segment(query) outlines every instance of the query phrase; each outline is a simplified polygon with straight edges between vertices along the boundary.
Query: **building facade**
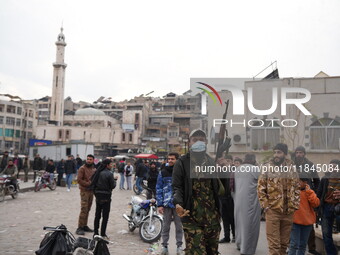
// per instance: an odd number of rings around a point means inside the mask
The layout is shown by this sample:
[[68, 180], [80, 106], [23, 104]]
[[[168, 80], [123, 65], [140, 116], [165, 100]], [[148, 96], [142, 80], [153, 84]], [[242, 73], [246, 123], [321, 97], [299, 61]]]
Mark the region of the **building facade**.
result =
[[36, 109], [35, 105], [25, 101], [21, 100], [15, 100], [9, 95], [7, 96], [0, 96], [0, 152], [8, 151], [12, 153], [16, 153], [27, 154], [28, 152], [29, 139], [33, 138], [37, 124], [36, 115]]

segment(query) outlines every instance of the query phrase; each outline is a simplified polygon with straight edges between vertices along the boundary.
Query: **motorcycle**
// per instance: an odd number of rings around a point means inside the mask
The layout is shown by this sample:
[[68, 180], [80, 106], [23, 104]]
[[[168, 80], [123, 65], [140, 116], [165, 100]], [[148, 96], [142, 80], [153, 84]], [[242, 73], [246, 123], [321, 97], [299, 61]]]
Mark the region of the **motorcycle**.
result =
[[19, 184], [19, 180], [17, 180], [16, 189], [15, 188], [13, 184], [11, 184], [11, 176], [9, 175], [1, 175], [0, 178], [0, 202], [4, 201], [6, 195], [11, 195], [13, 199], [16, 199], [18, 195], [20, 189]]
[[34, 191], [36, 192], [40, 190], [41, 188], [45, 188], [47, 187], [51, 190], [55, 190], [57, 185], [57, 180], [58, 174], [54, 174], [53, 179], [54, 180], [50, 180], [50, 173], [48, 172], [41, 172], [40, 170], [38, 177], [36, 178]]
[[131, 201], [128, 205], [131, 207], [131, 211], [130, 215], [123, 214], [123, 218], [128, 221], [128, 227], [130, 232], [132, 232], [137, 228], [139, 228], [139, 234], [142, 240], [149, 243], [155, 242], [160, 239], [163, 226], [163, 218], [157, 214], [157, 203], [154, 198], [149, 200], [144, 200], [137, 196], [132, 196]]

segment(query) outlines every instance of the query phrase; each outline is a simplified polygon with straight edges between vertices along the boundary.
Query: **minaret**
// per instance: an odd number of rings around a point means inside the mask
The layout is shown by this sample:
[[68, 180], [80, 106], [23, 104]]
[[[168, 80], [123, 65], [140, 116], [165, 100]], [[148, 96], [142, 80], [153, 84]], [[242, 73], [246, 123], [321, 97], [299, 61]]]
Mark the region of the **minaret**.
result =
[[65, 74], [65, 70], [67, 66], [64, 62], [64, 53], [66, 44], [65, 41], [65, 37], [63, 33], [63, 28], [61, 28], [61, 32], [58, 36], [57, 42], [55, 43], [57, 47], [56, 58], [56, 62], [52, 64], [54, 68], [53, 75], [52, 94], [51, 103], [50, 120], [54, 123], [59, 126], [63, 126], [64, 106], [64, 90]]

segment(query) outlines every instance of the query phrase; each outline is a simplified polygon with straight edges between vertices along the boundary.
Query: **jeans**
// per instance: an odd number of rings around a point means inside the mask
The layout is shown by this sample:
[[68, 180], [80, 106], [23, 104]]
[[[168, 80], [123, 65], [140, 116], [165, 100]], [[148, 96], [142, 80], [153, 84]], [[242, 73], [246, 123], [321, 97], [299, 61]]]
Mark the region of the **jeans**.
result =
[[143, 177], [137, 177], [136, 184], [137, 187], [140, 194], [142, 192], [143, 190], [143, 189], [141, 185], [142, 181], [143, 181]]
[[165, 207], [164, 209], [163, 220], [162, 239], [162, 245], [164, 246], [168, 246], [170, 231], [171, 222], [174, 221], [176, 232], [175, 231], [176, 237], [176, 243], [177, 247], [178, 247], [182, 246], [183, 242], [183, 231], [181, 219], [177, 214], [175, 208], [169, 208]]
[[302, 225], [293, 223], [292, 230], [290, 236], [290, 244], [289, 251], [288, 255], [304, 255], [306, 250], [306, 248], [310, 233], [313, 227], [313, 225]]
[[132, 181], [132, 176], [126, 176], [127, 188], [129, 190], [133, 189], [132, 188], [131, 179]]
[[54, 179], [54, 173], [50, 173], [49, 182], [51, 185], [53, 183]]
[[332, 233], [332, 228], [334, 221], [335, 217], [334, 212], [334, 205], [325, 203], [323, 206], [323, 211], [321, 224], [322, 230], [323, 239], [327, 255], [337, 255], [337, 250], [333, 242]]
[[74, 174], [67, 174], [66, 177], [66, 181], [68, 189], [70, 189], [72, 183], [73, 175]]
[[124, 173], [119, 173], [120, 177], [120, 184], [119, 188], [122, 189], [124, 189], [124, 184], [125, 180]]

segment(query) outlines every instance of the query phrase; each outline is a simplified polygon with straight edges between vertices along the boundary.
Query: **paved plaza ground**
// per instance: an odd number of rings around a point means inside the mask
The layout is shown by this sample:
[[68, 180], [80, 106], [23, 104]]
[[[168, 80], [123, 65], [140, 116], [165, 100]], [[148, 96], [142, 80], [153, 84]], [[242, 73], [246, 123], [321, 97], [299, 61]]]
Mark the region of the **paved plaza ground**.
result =
[[[11, 254], [21, 255], [22, 254], [35, 254], [34, 251], [37, 250], [45, 232], [42, 226], [55, 226], [63, 224], [74, 234], [76, 230], [80, 208], [80, 197], [78, 187], [72, 187], [70, 193], [63, 187], [57, 187], [56, 191], [51, 191], [47, 188], [37, 192], [31, 191], [20, 193], [18, 198], [14, 200], [9, 196], [0, 205], [0, 254], [4, 255]], [[127, 223], [122, 217], [122, 213], [129, 213], [128, 203], [133, 193], [132, 191], [120, 190], [116, 188], [113, 192], [112, 199], [110, 216], [108, 226], [107, 233], [113, 243], [109, 245], [110, 254], [132, 254], [130, 255], [148, 254], [145, 250], [151, 246], [141, 240], [138, 233], [138, 229], [133, 233], [128, 232]], [[266, 248], [267, 244], [265, 236], [265, 223], [261, 222], [261, 233], [257, 252], [256, 254], [262, 255], [267, 254]], [[228, 244], [221, 244], [219, 250], [222, 255], [234, 255], [239, 254], [234, 243]], [[170, 244], [170, 255], [175, 253], [176, 248], [174, 234], [174, 225], [172, 225]], [[89, 219], [89, 226], [93, 229], [94, 213], [95, 208], [93, 205]], [[30, 183], [21, 183], [21, 188], [26, 188], [34, 186]], [[91, 234], [87, 232], [86, 237], [91, 238]], [[159, 244], [158, 252], [162, 246]]]

